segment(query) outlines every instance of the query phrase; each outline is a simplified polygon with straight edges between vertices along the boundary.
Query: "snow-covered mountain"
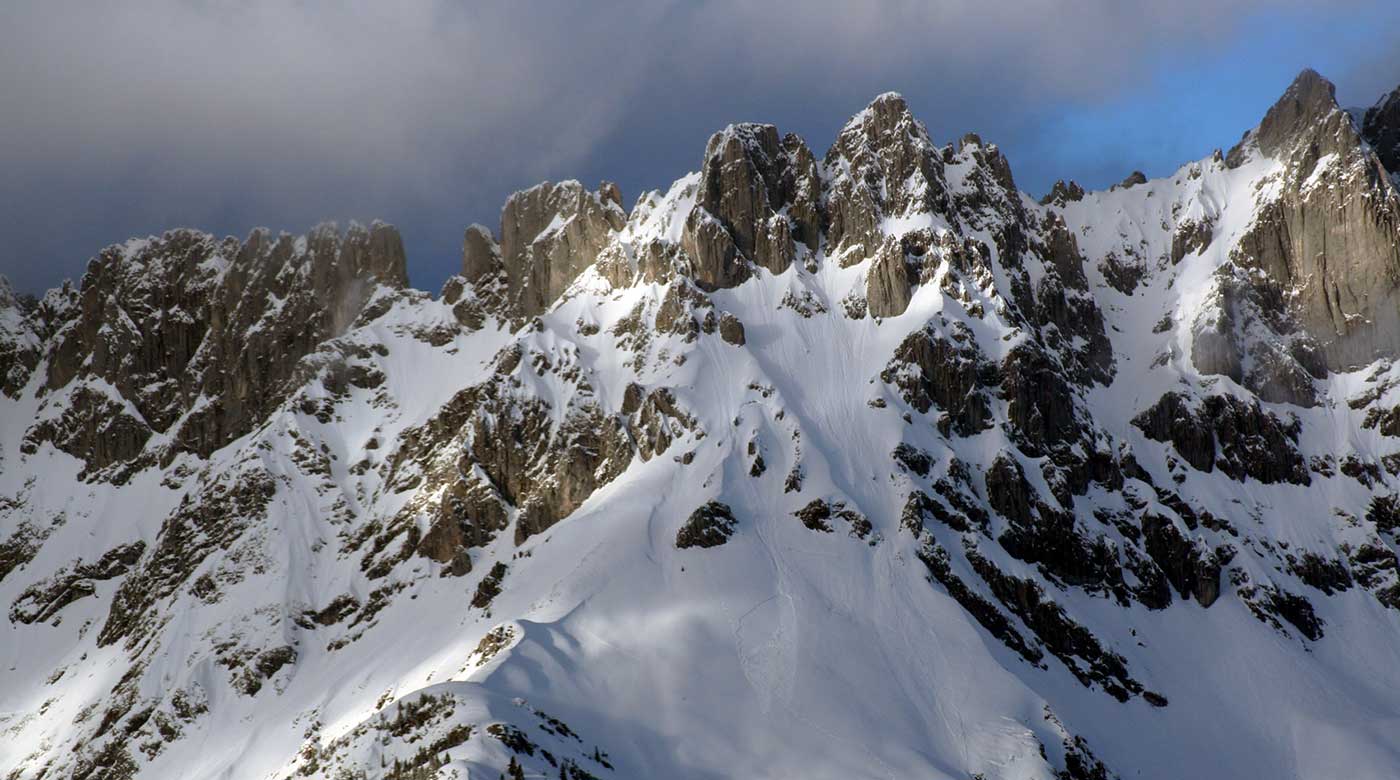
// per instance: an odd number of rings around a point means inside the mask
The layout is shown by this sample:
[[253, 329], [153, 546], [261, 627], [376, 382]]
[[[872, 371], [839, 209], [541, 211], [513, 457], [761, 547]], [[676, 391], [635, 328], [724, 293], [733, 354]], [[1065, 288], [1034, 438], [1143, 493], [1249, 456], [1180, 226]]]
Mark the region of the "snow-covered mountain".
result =
[[710, 138], [700, 170], [626, 208], [614, 185], [541, 184], [507, 201], [499, 230], [467, 228], [461, 272], [437, 296], [409, 288], [398, 234], [386, 224], [227, 240], [184, 229], [103, 249], [79, 283], [27, 300], [0, 286], [0, 711], [0, 772], [9, 778], [712, 778], [1384, 778], [1400, 767], [1400, 193], [1400, 90], [1363, 115], [1339, 109], [1327, 81], [1306, 71], [1242, 142], [1154, 181], [1137, 174], [1103, 193], [1062, 182], [1040, 203], [1019, 191], [999, 149], [973, 135], [939, 147], [897, 94], [882, 95], [846, 124], [824, 157], [769, 125], [732, 125]]

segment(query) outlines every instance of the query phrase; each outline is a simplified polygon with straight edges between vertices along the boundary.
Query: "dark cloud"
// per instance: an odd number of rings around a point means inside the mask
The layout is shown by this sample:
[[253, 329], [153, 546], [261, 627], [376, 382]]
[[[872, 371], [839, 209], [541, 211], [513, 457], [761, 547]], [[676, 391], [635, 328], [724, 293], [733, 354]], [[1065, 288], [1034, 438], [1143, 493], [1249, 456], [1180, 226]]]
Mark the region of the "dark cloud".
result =
[[[493, 224], [506, 193], [545, 178], [620, 179], [630, 198], [641, 188], [661, 187], [695, 166], [708, 132], [730, 121], [759, 119], [802, 133], [820, 154], [843, 120], [880, 91], [900, 89], [940, 137], [975, 128], [1009, 148], [1022, 184], [1044, 185], [1057, 143], [1046, 128], [1067, 128], [1063, 115], [1092, 109], [1143, 88], [1162, 68], [1219, 55], [1256, 26], [1316, 5], [1299, 0], [1181, 0], [1165, 3], [1112, 0], [876, 0], [620, 2], [403, 3], [247, 0], [143, 0], [100, 4], [52, 0], [7, 4], [0, 14], [0, 163], [8, 173], [0, 183], [0, 270], [31, 290], [79, 273], [86, 258], [105, 243], [183, 223], [238, 234], [257, 224], [300, 231], [322, 218], [383, 217], [402, 226], [417, 283], [434, 287], [453, 267], [462, 227], [473, 220]], [[1131, 151], [1106, 143], [1085, 178], [1107, 177], [1131, 162]], [[1331, 4], [1337, 16], [1375, 3]]]
[[[1366, 56], [1351, 64], [1336, 76], [1339, 83], [1339, 99], [1347, 105], [1362, 108], [1370, 107], [1400, 86], [1400, 46], [1390, 46]], [[1400, 8], [1395, 15], [1400, 16]]]

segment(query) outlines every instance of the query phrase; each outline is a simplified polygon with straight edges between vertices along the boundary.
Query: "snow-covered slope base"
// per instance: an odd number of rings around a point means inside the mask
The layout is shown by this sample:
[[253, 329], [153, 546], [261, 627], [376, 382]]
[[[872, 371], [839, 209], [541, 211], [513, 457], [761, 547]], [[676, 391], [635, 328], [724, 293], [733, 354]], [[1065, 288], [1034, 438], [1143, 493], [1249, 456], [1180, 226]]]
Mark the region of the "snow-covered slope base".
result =
[[236, 241], [182, 231], [106, 249], [81, 282], [27, 302], [0, 288], [0, 688], [0, 771], [12, 778], [440, 778], [553, 777], [1088, 778], [1390, 777], [1400, 772], [1400, 389], [1378, 286], [1397, 241], [1397, 194], [1372, 145], [1315, 74], [1305, 74], [1238, 149], [1097, 194], [1064, 184], [1040, 204], [1017, 191], [1005, 158], [974, 135], [938, 148], [896, 95], [883, 95], [848, 123], [824, 159], [767, 125], [734, 125], [711, 138], [701, 170], [624, 210], [614, 186], [540, 185], [507, 202], [500, 231], [468, 229], [462, 272], [436, 297], [408, 288], [397, 235], [386, 225]]

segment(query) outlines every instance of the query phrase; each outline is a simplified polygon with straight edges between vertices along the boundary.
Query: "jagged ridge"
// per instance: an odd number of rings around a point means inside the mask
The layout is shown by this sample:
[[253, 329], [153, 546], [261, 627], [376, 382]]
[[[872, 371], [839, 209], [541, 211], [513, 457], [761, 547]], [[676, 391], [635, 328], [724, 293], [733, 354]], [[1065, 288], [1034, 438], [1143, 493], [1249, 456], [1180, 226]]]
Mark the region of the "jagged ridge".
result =
[[[104, 250], [81, 283], [26, 302], [1, 289], [0, 594], [11, 605], [9, 674], [0, 725], [22, 748], [14, 776], [157, 777], [175, 773], [398, 777], [522, 768], [554, 776], [754, 775], [1051, 777], [1376, 774], [1396, 765], [1381, 725], [1400, 708], [1386, 655], [1400, 626], [1394, 478], [1400, 471], [1393, 351], [1400, 338], [1385, 319], [1396, 234], [1379, 119], [1357, 127], [1319, 76], [1306, 71], [1241, 145], [1155, 181], [1136, 174], [1105, 193], [1060, 185], [1040, 204], [1018, 191], [1005, 156], [975, 135], [938, 147], [898, 95], [884, 94], [846, 124], [823, 159], [770, 125], [733, 125], [710, 138], [699, 171], [625, 209], [614, 185], [542, 184], [507, 201], [499, 231], [467, 229], [461, 270], [435, 298], [408, 288], [398, 236], [387, 225], [222, 241], [187, 230]], [[1300, 702], [1285, 686], [1252, 684], [1234, 656], [1265, 675], [1301, 669], [1331, 691]], [[1320, 720], [1349, 726], [1323, 734], [1328, 752], [1285, 746]], [[1346, 755], [1344, 768], [1308, 762]]]

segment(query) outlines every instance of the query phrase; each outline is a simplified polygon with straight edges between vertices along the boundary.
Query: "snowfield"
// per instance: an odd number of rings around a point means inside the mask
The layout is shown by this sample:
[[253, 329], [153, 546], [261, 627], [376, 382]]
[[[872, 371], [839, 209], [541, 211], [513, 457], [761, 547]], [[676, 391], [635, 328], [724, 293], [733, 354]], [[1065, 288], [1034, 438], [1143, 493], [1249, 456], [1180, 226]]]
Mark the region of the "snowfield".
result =
[[[510, 296], [545, 277], [466, 279], [436, 297], [381, 280], [367, 284], [347, 325], [289, 361], [275, 406], [204, 453], [188, 444], [201, 420], [257, 396], [206, 377], [155, 414], [160, 387], [126, 390], [127, 369], [188, 347], [190, 371], [235, 371], [209, 335], [202, 346], [85, 331], [79, 301], [103, 276], [28, 309], [0, 294], [0, 341], [37, 353], [20, 386], [0, 398], [0, 692], [0, 772], [11, 778], [497, 778], [514, 759], [528, 778], [1385, 778], [1400, 773], [1400, 596], [1394, 494], [1400, 442], [1383, 419], [1400, 401], [1400, 371], [1387, 359], [1305, 380], [1315, 405], [1263, 401], [1250, 384], [1264, 358], [1249, 345], [1301, 338], [1264, 305], [1221, 286], [1249, 276], [1239, 250], [1267, 207], [1289, 193], [1291, 170], [1247, 140], [1244, 163], [1209, 156], [1164, 178], [1044, 205], [998, 183], [998, 151], [976, 138], [937, 148], [910, 118], [865, 154], [838, 150], [814, 163], [823, 208], [834, 214], [874, 164], [886, 174], [871, 223], [911, 279], [902, 313], [869, 315], [882, 248], [824, 234], [777, 272], [755, 260], [738, 284], [702, 285], [697, 219], [713, 177], [737, 175], [733, 157], [644, 196], [540, 316], [520, 316]], [[219, 316], [275, 340], [297, 327], [299, 296], [321, 284], [316, 234], [288, 242], [287, 296], [234, 291], [238, 247], [181, 255], [160, 238], [118, 246], [101, 323], [137, 334], [172, 333]], [[572, 257], [611, 210], [586, 191], [527, 238], [534, 259]], [[1200, 336], [1223, 326], [1244, 349], [1238, 377], [1200, 370]], [[801, 190], [769, 181], [764, 218], [799, 233]], [[92, 444], [150, 428], [134, 452], [102, 462]], [[1185, 400], [1166, 437], [1143, 416], [1173, 392]], [[937, 163], [934, 174], [895, 176], [901, 149]], [[159, 286], [183, 272], [139, 263], [159, 252], [194, 279], [177, 294]], [[1326, 156], [1302, 180], [1309, 191], [1343, 175]], [[899, 97], [883, 96], [847, 126], [863, 133]], [[696, 519], [710, 501], [728, 506], [734, 522]], [[1078, 249], [1071, 267], [1049, 248], [1063, 233]], [[684, 259], [662, 274], [646, 270], [664, 250]], [[678, 545], [688, 522], [716, 545]], [[1174, 260], [1188, 224], [1210, 226]], [[757, 171], [775, 153], [741, 147]], [[722, 336], [724, 316], [742, 322], [741, 337]], [[738, 234], [737, 217], [702, 215]], [[147, 294], [166, 325], [141, 315]], [[1211, 455], [1193, 463], [1202, 430]]]

